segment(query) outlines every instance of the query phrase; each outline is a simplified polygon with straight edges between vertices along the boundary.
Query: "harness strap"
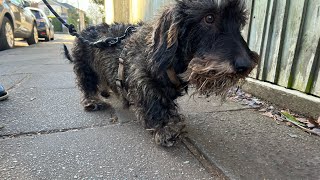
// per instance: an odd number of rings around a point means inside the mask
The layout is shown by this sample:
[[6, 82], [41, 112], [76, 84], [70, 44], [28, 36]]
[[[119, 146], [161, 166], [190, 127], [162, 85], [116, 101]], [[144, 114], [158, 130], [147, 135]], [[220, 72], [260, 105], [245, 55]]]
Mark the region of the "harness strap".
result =
[[[119, 59], [118, 76], [117, 74], [116, 84], [120, 93], [120, 91], [125, 91], [123, 83], [124, 79], [124, 61], [121, 55], [119, 58]], [[180, 89], [181, 87], [181, 83], [177, 76], [177, 75], [173, 67], [169, 67], [166, 72], [172, 84], [174, 84], [174, 85], [176, 89]]]
[[122, 89], [123, 89], [124, 73], [124, 61], [120, 56], [119, 58], [119, 62], [118, 73], [116, 81], [116, 85]]
[[121, 57], [125, 56], [123, 55], [126, 49], [124, 46], [124, 50], [123, 48], [122, 52], [119, 57], [118, 62], [119, 60], [118, 72], [116, 80], [116, 84], [118, 91], [118, 92], [122, 92], [122, 96], [123, 95], [125, 99], [127, 95], [128, 94], [125, 88], [124, 87], [124, 59]]
[[175, 85], [176, 89], [180, 89], [181, 87], [181, 83], [177, 76], [177, 75], [173, 67], [171, 65], [171, 67], [166, 70], [168, 71], [166, 71], [169, 78], [171, 82], [171, 83]]

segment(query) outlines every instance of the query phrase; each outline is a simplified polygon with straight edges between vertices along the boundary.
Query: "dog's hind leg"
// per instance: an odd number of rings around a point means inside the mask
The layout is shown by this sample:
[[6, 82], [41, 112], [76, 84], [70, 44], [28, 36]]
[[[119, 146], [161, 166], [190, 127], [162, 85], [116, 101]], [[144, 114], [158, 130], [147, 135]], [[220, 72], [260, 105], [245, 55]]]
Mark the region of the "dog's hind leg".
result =
[[106, 105], [102, 100], [101, 101], [98, 95], [99, 90], [98, 89], [99, 79], [97, 75], [93, 70], [87, 63], [75, 61], [74, 68], [74, 72], [76, 73], [77, 77], [77, 82], [79, 87], [83, 94], [83, 98], [81, 102], [84, 107], [85, 111], [94, 111], [103, 109], [107, 106]]

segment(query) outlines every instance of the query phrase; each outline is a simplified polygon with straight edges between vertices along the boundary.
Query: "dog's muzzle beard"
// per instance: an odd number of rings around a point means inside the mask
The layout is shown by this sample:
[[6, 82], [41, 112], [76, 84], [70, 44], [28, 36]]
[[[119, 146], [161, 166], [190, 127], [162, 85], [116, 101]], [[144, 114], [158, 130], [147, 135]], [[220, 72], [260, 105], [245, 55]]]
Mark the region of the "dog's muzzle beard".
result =
[[220, 96], [223, 98], [225, 98], [229, 90], [236, 85], [241, 84], [246, 76], [250, 73], [253, 68], [249, 71], [245, 73], [241, 74], [235, 73], [233, 66], [227, 61], [217, 61], [210, 59], [197, 58], [193, 58], [188, 65], [188, 69], [184, 75], [184, 79], [186, 79], [190, 84], [194, 86], [196, 90], [195, 93], [202, 95], [208, 95], [206, 96], [215, 95]]

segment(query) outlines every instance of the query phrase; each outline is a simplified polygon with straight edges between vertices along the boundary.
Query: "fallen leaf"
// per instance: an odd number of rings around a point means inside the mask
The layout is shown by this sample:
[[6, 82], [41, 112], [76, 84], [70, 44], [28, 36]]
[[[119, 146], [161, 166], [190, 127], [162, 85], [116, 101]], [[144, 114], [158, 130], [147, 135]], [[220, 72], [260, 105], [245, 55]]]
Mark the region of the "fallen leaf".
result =
[[273, 114], [270, 112], [266, 112], [261, 115], [266, 116], [271, 118], [274, 118]]
[[243, 105], [248, 105], [250, 102], [247, 100], [243, 99], [240, 103]]
[[273, 109], [275, 110], [271, 110], [271, 112], [273, 115], [277, 115], [281, 116], [281, 112], [277, 110]]
[[254, 98], [253, 100], [256, 104], [261, 105], [262, 105], [262, 102], [258, 99]]
[[262, 107], [259, 105], [249, 105], [250, 107], [254, 109], [258, 109]]
[[299, 122], [304, 123], [308, 123], [309, 121], [305, 118], [296, 118]]
[[320, 129], [318, 128], [313, 128], [311, 131], [316, 134], [320, 136]]
[[274, 117], [274, 121], [275, 120], [283, 122], [285, 119], [284, 119], [279, 115], [275, 114], [277, 115], [274, 115], [273, 119]]
[[113, 123], [114, 124], [118, 122], [118, 117], [113, 117], [111, 118], [110, 119], [110, 123]]
[[310, 125], [310, 128], [318, 127], [320, 125], [315, 121], [317, 120], [312, 119], [308, 119], [307, 126], [309, 127]]
[[293, 116], [287, 112], [285, 111], [281, 111], [282, 115], [284, 115], [286, 118], [286, 120], [296, 125], [301, 125], [299, 126], [305, 127], [306, 125], [300, 122]]
[[269, 105], [268, 110], [274, 110], [275, 109], [274, 106], [270, 106]]
[[309, 122], [306, 124], [308, 128], [314, 128], [315, 126], [315, 125]]
[[286, 125], [290, 127], [292, 127], [294, 125], [290, 122], [286, 122]]
[[263, 108], [258, 111], [260, 112], [266, 112], [268, 110], [265, 108]]
[[294, 134], [289, 134], [291, 133], [287, 134], [292, 138], [297, 138], [298, 136]]

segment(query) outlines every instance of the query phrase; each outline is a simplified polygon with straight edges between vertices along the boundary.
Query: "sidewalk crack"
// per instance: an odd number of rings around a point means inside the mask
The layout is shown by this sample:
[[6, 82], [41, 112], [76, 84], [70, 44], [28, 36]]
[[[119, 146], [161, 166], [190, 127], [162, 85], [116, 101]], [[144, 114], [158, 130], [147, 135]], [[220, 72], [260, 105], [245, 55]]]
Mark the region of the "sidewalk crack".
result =
[[28, 137], [42, 135], [46, 135], [60, 133], [68, 132], [73, 131], [78, 131], [88, 129], [98, 128], [103, 127], [119, 125], [119, 124], [121, 125], [126, 124], [131, 122], [123, 122], [125, 123], [107, 124], [97, 125], [80, 127], [68, 128], [61, 129], [43, 130], [39, 131], [23, 132], [19, 133], [11, 134], [0, 135], [0, 139], [11, 139], [15, 138]]
[[10, 87], [6, 89], [9, 90], [11, 90], [15, 88], [21, 84], [22, 84], [23, 80], [24, 82], [25, 80], [30, 78], [31, 76], [31, 74], [26, 74], [26, 76], [25, 76], [17, 82]]

